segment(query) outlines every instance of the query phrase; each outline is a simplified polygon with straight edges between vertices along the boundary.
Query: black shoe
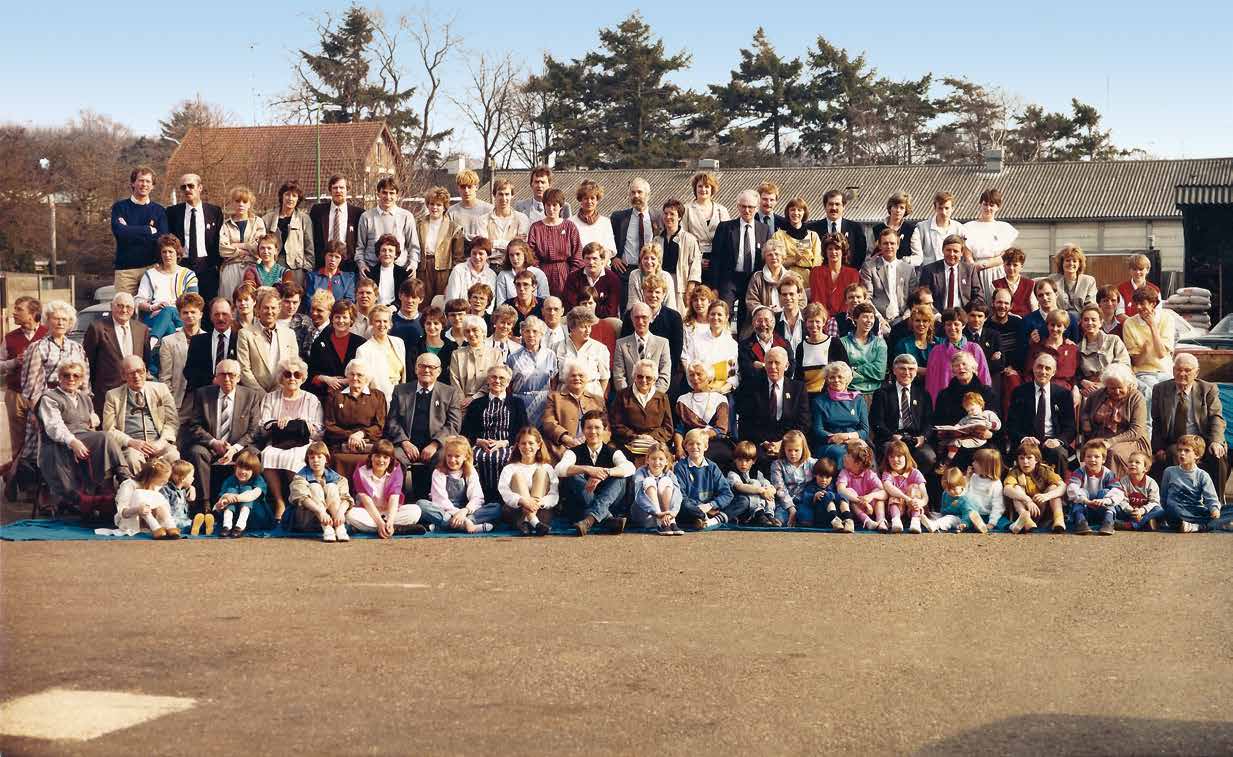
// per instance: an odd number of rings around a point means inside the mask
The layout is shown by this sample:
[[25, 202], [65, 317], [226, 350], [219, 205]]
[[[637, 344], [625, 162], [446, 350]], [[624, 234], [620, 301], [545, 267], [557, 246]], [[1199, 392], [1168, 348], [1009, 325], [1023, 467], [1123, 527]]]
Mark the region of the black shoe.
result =
[[772, 527], [780, 525], [776, 520], [766, 512], [760, 510], [751, 518], [751, 525], [762, 527]]
[[585, 516], [579, 521], [573, 524], [573, 528], [578, 536], [586, 536], [596, 523], [596, 519], [592, 516], [588, 515]]
[[532, 534], [532, 528], [528, 521], [523, 520], [517, 524], [517, 529], [521, 535], [528, 536]]
[[232, 538], [239, 538], [243, 536], [246, 530], [242, 528], [233, 528], [229, 535]]
[[539, 521], [534, 528], [534, 532], [536, 536], [545, 536], [549, 534], [550, 530], [550, 526], [547, 522]]
[[1087, 535], [1091, 533], [1091, 528], [1086, 519], [1081, 519], [1075, 523], [1073, 531], [1076, 535]]
[[220, 531], [219, 536], [221, 538], [231, 538], [233, 534], [233, 529], [226, 527]]
[[428, 532], [427, 527], [421, 524], [417, 523], [416, 524], [402, 525], [396, 525], [393, 532], [397, 535], [422, 535]]
[[604, 523], [610, 535], [619, 535], [623, 533], [627, 524], [627, 519], [622, 516], [611, 516], [605, 520]]

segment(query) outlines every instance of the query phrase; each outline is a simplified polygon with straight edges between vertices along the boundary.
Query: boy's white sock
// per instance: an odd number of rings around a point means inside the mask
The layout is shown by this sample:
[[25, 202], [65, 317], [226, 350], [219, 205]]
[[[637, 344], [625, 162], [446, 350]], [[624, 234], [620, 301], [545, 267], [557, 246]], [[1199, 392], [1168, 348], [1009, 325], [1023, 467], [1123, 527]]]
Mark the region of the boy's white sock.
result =
[[223, 529], [230, 529], [233, 524], [233, 512], [229, 509], [223, 509]]
[[527, 519], [528, 524], [533, 527], [539, 525], [539, 520], [536, 514], [531, 514]]
[[236, 522], [236, 527], [242, 530], [246, 528], [246, 524], [249, 516], [250, 511], [250, 507], [242, 507]]

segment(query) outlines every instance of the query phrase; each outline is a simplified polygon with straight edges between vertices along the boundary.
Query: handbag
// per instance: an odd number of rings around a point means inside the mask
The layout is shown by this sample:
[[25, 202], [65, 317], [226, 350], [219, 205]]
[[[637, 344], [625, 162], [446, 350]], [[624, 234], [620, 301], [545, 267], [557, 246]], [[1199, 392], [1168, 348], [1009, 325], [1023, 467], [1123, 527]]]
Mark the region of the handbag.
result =
[[310, 443], [311, 439], [307, 421], [301, 418], [297, 418], [289, 421], [282, 429], [276, 424], [272, 425], [269, 431], [268, 445], [280, 449], [292, 449], [304, 446]]

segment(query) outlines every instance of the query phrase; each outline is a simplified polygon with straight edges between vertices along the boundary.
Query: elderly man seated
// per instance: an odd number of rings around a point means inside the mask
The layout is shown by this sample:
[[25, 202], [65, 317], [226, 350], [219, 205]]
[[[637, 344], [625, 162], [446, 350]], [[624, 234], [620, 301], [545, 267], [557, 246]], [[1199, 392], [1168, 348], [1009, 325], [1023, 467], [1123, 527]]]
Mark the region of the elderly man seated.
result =
[[458, 389], [440, 380], [442, 365], [438, 356], [424, 351], [415, 361], [415, 382], [396, 385], [385, 421], [384, 438], [394, 444], [397, 461], [406, 469], [408, 475], [404, 476], [404, 491], [409, 497], [414, 494], [416, 500], [425, 498], [429, 489], [432, 471], [436, 466], [441, 448], [447, 438], [460, 433], [462, 419], [461, 394]]
[[162, 458], [170, 462], [180, 459], [176, 442], [179, 421], [177, 408], [169, 388], [164, 384], [148, 380], [145, 361], [137, 355], [130, 355], [122, 360], [120, 367], [124, 384], [107, 392], [103, 409], [102, 430], [114, 438], [124, 450], [126, 472], [130, 477], [135, 475], [149, 459]]
[[1198, 465], [1209, 474], [1216, 486], [1218, 495], [1223, 499], [1228, 477], [1228, 450], [1225, 438], [1226, 423], [1222, 415], [1222, 406], [1217, 388], [1214, 384], [1197, 378], [1199, 363], [1192, 353], [1178, 353], [1173, 360], [1173, 378], [1161, 382], [1154, 387], [1151, 397], [1151, 445], [1154, 452], [1152, 475], [1157, 481], [1161, 480], [1165, 467], [1177, 464], [1175, 456], [1177, 440], [1187, 434], [1199, 435], [1206, 443], [1206, 450]]
[[633, 328], [633, 333], [619, 339], [616, 344], [616, 351], [612, 375], [612, 380], [616, 390], [619, 391], [632, 384], [633, 373], [636, 363], [644, 359], [649, 360], [656, 364], [658, 369], [656, 389], [665, 392], [669, 390], [672, 372], [670, 354], [670, 344], [666, 338], [651, 333], [650, 326], [653, 316], [652, 307], [644, 302], [636, 302], [630, 307], [628, 316]]
[[264, 395], [250, 388], [238, 386], [241, 370], [239, 361], [225, 358], [216, 365], [214, 384], [196, 390], [195, 413], [187, 428], [187, 437], [184, 441], [184, 457], [194, 465], [196, 495], [200, 504], [212, 501], [223, 478], [212, 476], [214, 470], [232, 468], [237, 455], [246, 448], [252, 449], [253, 439], [258, 427], [260, 405]]

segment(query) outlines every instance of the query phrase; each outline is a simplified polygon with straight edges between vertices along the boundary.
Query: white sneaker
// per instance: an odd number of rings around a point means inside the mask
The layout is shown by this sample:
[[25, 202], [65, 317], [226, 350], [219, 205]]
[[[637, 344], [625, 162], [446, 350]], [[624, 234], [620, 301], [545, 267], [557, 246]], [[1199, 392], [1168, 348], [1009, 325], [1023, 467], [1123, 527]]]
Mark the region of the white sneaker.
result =
[[337, 540], [335, 529], [332, 525], [327, 525], [323, 527], [323, 542], [336, 542]]
[[902, 533], [904, 529], [902, 521], [900, 517], [894, 517], [891, 522], [891, 529], [892, 533]]
[[[484, 533], [491, 532], [494, 527], [492, 523], [484, 523], [480, 524], [477, 524], [477, 529], [474, 533]], [[432, 529], [432, 526], [429, 526], [430, 530]]]
[[716, 518], [712, 517], [708, 517], [705, 522], [705, 529], [711, 529], [716, 528], [720, 525], [720, 521]]
[[920, 518], [917, 516], [913, 516], [910, 520], [908, 531], [913, 534], [918, 534], [922, 533]]
[[335, 528], [335, 533], [337, 541], [342, 542], [350, 541], [350, 537], [345, 524], [341, 524]]

